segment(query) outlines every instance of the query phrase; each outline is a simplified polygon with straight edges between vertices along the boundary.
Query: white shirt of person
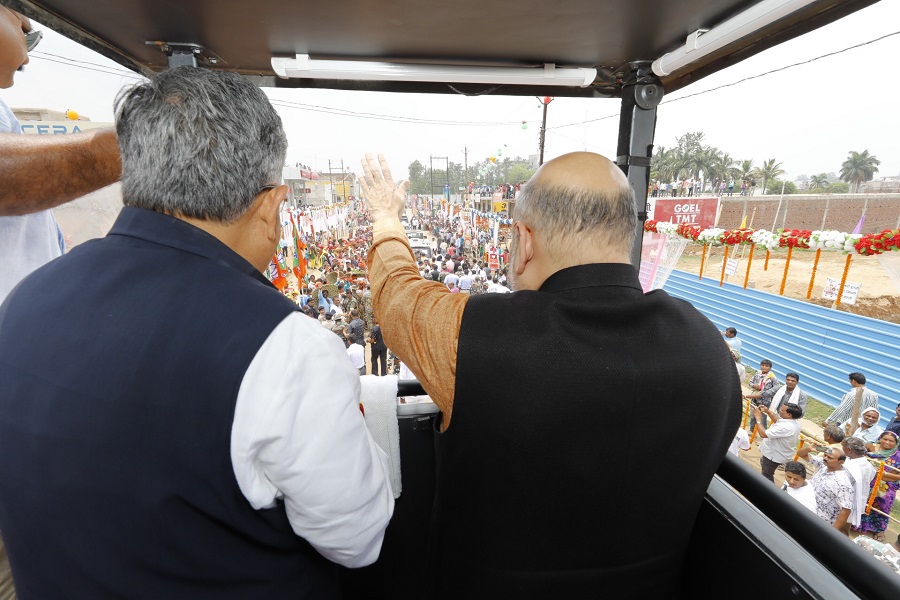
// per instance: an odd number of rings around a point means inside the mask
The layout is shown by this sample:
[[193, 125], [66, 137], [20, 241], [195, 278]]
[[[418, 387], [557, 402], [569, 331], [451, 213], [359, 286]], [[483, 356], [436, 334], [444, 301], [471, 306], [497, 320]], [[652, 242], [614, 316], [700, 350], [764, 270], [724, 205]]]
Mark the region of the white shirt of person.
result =
[[814, 488], [808, 481], [803, 486], [799, 488], [793, 488], [785, 483], [783, 488], [787, 493], [790, 496], [796, 500], [802, 505], [814, 513], [817, 513], [817, 506]]
[[774, 462], [782, 464], [793, 459], [801, 428], [801, 423], [797, 419], [779, 418], [776, 423], [766, 430], [766, 437], [763, 441], [760, 448], [762, 455]]
[[496, 283], [492, 282], [488, 283], [487, 287], [486, 292], [491, 293], [511, 293], [511, 290], [505, 286], [498, 283]]
[[844, 464], [844, 468], [853, 480], [853, 504], [850, 517], [848, 521], [851, 525], [859, 527], [861, 521], [861, 515], [865, 513], [872, 481], [875, 477], [877, 472], [875, 468], [865, 456], [854, 458], [848, 456], [845, 460]]
[[447, 274], [444, 281], [445, 284], [454, 284], [454, 285], [459, 283], [460, 279], [458, 276], [451, 272], [451, 273]]
[[362, 345], [354, 343], [350, 343], [346, 350], [347, 355], [350, 359], [352, 366], [357, 370], [365, 366], [365, 351]]
[[360, 377], [343, 351], [341, 339], [301, 313], [293, 312], [274, 329], [250, 363], [239, 388], [231, 434], [231, 456], [235, 477], [243, 494], [254, 509], [272, 508], [281, 498], [292, 529], [329, 560], [350, 568], [368, 565], [378, 559], [385, 528], [393, 512], [394, 500], [389, 480], [386, 454], [374, 443], [359, 409]]
[[459, 286], [461, 290], [470, 290], [472, 285], [473, 280], [474, 278], [470, 275], [464, 275], [459, 278]]
[[739, 450], [750, 450], [750, 443], [748, 434], [743, 428], [739, 428], [730, 446], [728, 451], [737, 456], [739, 456]]

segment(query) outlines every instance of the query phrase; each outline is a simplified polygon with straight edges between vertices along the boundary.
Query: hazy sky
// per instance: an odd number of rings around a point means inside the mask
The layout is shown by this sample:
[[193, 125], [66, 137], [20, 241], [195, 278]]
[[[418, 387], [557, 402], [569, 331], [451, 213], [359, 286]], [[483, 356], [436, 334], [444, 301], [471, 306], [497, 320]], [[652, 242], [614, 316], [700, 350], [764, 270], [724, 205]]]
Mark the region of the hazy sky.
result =
[[[882, 161], [877, 176], [900, 175], [900, 111], [896, 110], [900, 82], [893, 69], [900, 52], [900, 34], [806, 64], [716, 90], [720, 86], [900, 32], [900, 1], [885, 0], [822, 29], [762, 53], [665, 98], [659, 109], [656, 146], [672, 146], [677, 136], [688, 131], [705, 131], [707, 141], [738, 159], [779, 159], [790, 178], [838, 170], [850, 150], [868, 150]], [[462, 164], [467, 146], [469, 165], [501, 152], [506, 157], [536, 155], [542, 107], [536, 97], [479, 97], [266, 89], [284, 121], [289, 140], [288, 162], [303, 162], [321, 170], [342, 160], [355, 171], [364, 152], [384, 152], [400, 176], [415, 158], [428, 166], [429, 156], [445, 156]], [[99, 55], [37, 24], [46, 34], [25, 71], [17, 74], [15, 87], [0, 91], [0, 95], [11, 107], [40, 107], [63, 111], [73, 109], [95, 121], [112, 121], [116, 92], [138, 79], [136, 75]], [[616, 149], [618, 100], [559, 98], [550, 103], [545, 159], [576, 150], [590, 150], [612, 157]], [[401, 116], [429, 122], [400, 123], [364, 115]], [[363, 115], [359, 117], [324, 113], [321, 107]]]

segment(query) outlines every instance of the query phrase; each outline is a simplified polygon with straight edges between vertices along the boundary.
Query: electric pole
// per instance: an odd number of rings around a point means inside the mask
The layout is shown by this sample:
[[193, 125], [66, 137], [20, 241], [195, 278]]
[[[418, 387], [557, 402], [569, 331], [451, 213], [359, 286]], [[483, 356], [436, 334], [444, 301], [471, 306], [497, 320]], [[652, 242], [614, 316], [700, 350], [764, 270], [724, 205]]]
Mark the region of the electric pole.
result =
[[543, 164], [546, 130], [547, 106], [553, 101], [552, 97], [546, 96], [542, 99], [538, 98], [541, 102], [543, 107], [543, 114], [539, 142], [539, 167]]

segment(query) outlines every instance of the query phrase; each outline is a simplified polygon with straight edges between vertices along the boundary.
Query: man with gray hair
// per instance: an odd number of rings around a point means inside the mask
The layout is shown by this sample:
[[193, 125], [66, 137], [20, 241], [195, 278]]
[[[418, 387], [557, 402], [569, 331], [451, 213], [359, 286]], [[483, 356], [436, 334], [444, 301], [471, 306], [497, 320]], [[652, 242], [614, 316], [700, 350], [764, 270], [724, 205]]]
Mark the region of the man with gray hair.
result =
[[117, 100], [117, 130], [123, 165], [123, 210], [108, 236], [82, 245], [27, 277], [0, 308], [0, 522], [17, 586], [22, 597], [53, 598], [153, 597], [166, 598], [338, 598], [335, 562], [352, 568], [375, 561], [394, 505], [383, 454], [372, 441], [358, 407], [360, 383], [338, 339], [304, 315], [263, 276], [279, 240], [286, 187], [279, 184], [287, 144], [281, 121], [264, 94], [239, 75], [181, 66], [125, 91]]
[[[400, 220], [408, 181], [397, 186], [384, 159], [363, 161], [363, 188], [374, 224], [370, 271], [375, 311], [389, 347], [416, 374], [441, 412], [438, 421], [436, 493], [428, 559], [436, 597], [594, 598], [606, 588], [620, 598], [670, 597], [675, 591], [692, 526], [710, 480], [726, 452], [741, 418], [740, 387], [732, 361], [722, 350], [718, 330], [692, 306], [659, 290], [644, 294], [629, 255], [638, 225], [633, 193], [621, 169], [600, 155], [582, 152], [561, 156], [543, 165], [517, 196], [509, 266], [514, 292], [509, 294], [455, 295], [439, 284], [421, 279]], [[596, 518], [617, 513], [645, 486], [647, 470], [642, 455], [621, 455], [636, 437], [659, 440], [692, 428], [699, 414], [708, 436], [681, 436], [679, 450], [692, 459], [680, 468], [653, 471], [654, 486], [679, 492], [667, 498], [666, 511], [646, 511], [639, 520]], [[643, 541], [664, 529], [668, 535], [665, 547], [649, 548]], [[600, 434], [602, 423], [618, 424]], [[627, 542], [602, 544], [608, 538]]]
[[853, 504], [850, 515], [849, 522], [853, 527], [858, 527], [861, 521], [861, 517], [865, 512], [872, 481], [876, 475], [876, 469], [868, 460], [865, 442], [857, 437], [847, 437], [842, 442], [842, 447], [847, 458], [844, 464], [845, 468], [854, 481], [853, 494]]

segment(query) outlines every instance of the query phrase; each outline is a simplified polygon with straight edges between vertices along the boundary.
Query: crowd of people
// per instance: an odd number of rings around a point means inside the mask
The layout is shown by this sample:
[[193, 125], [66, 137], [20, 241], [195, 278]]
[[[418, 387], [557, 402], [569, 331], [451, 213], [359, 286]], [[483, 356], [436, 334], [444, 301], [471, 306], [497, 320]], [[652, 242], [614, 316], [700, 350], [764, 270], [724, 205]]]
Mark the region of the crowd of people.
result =
[[[688, 177], [666, 181], [655, 179], [651, 180], [649, 187], [649, 193], [651, 197], [691, 197], [698, 196], [705, 191], [705, 183], [699, 178]], [[736, 190], [742, 196], [752, 196], [757, 184], [755, 179], [741, 180], [739, 186], [733, 178], [726, 180], [717, 177], [710, 182], [709, 193], [720, 196], [733, 196]]]
[[[821, 422], [823, 444], [816, 441], [812, 434], [802, 435], [800, 419], [806, 414], [809, 398], [799, 385], [800, 374], [788, 371], [781, 382], [775, 374], [771, 360], [763, 358], [754, 374], [747, 380], [740, 358], [742, 343], [735, 328], [729, 327], [722, 334], [746, 390], [742, 398], [747, 401], [749, 428], [739, 428], [731, 447], [732, 454], [751, 449], [751, 439], [761, 438], [759, 466], [762, 476], [774, 482], [776, 471], [784, 470], [782, 489], [837, 529], [852, 536], [863, 534], [883, 543], [895, 496], [900, 483], [900, 406], [886, 428], [880, 426], [881, 413], [878, 408], [878, 395], [867, 387], [864, 373], [854, 372], [847, 375], [850, 388], [830, 415]], [[858, 418], [853, 419], [854, 404], [858, 411]], [[883, 473], [876, 478], [877, 470], [883, 466]]]

